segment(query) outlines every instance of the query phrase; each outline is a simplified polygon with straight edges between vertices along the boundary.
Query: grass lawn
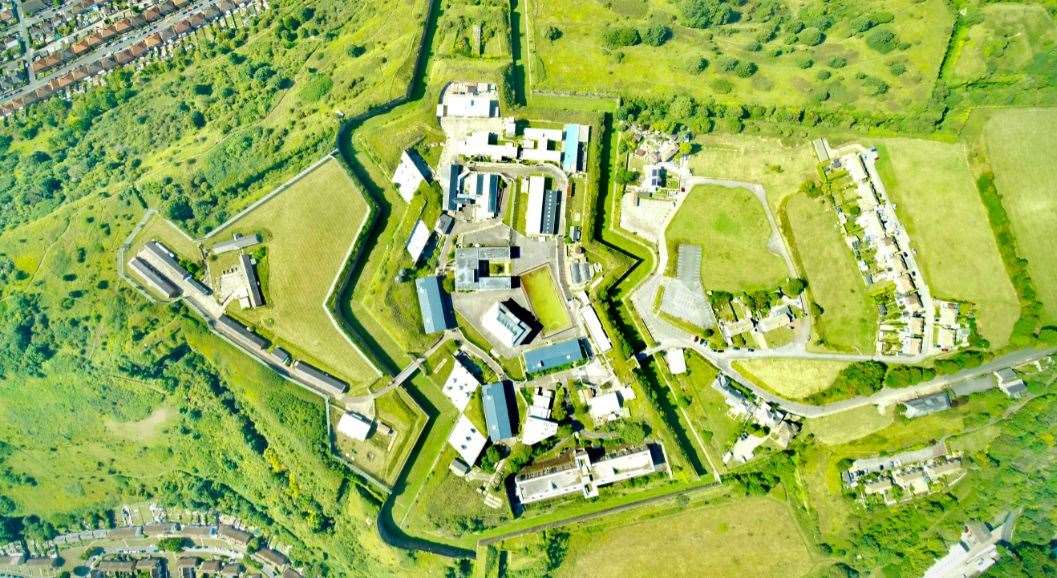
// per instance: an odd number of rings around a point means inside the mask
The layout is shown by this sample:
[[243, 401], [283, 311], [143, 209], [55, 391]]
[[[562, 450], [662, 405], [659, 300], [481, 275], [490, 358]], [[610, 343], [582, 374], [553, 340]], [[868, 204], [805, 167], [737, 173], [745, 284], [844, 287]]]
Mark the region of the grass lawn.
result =
[[705, 442], [710, 453], [718, 467], [723, 467], [718, 459], [729, 447], [741, 429], [741, 425], [727, 415], [727, 407], [721, 394], [711, 387], [718, 372], [714, 367], [698, 354], [686, 351], [687, 373], [672, 377], [673, 389], [677, 395], [689, 401], [683, 405], [690, 425]]
[[130, 258], [137, 253], [148, 241], [157, 240], [177, 255], [178, 259], [201, 262], [201, 252], [198, 247], [197, 242], [188, 235], [175, 224], [156, 213], [149, 217], [144, 226], [132, 241], [131, 245], [126, 252], [126, 259]]
[[871, 405], [835, 414], [808, 420], [805, 429], [805, 433], [814, 435], [816, 440], [825, 445], [840, 445], [859, 439], [886, 428], [894, 422], [895, 417], [892, 410], [880, 414], [875, 406]]
[[1005, 208], [1009, 215], [1016, 238], [1018, 254], [1029, 261], [1028, 270], [1044, 308], [1044, 321], [1050, 323], [1057, 322], [1057, 253], [1054, 249], [1053, 235], [1057, 228], [1057, 163], [1053, 163], [1053, 151], [1057, 149], [1057, 109], [1012, 109], [993, 113], [985, 126], [984, 136], [987, 152]]
[[1053, 46], [1057, 36], [1053, 19], [1043, 5], [1015, 3], [985, 4], [979, 8], [983, 16], [969, 28], [964, 40], [957, 52], [957, 57], [950, 69], [950, 78], [958, 83], [986, 81], [990, 79], [1001, 79], [1006, 82], [1023, 74], [1024, 69], [1035, 55]]
[[[723, 504], [697, 508], [635, 524], [574, 533], [567, 559], [558, 572], [558, 577], [573, 576], [615, 577], [659, 575], [668, 576], [803, 576], [811, 570], [814, 564], [808, 547], [787, 504], [767, 497], [756, 497]], [[663, 552], [657, 550], [657, 544], [663, 544]]]
[[868, 293], [851, 251], [844, 241], [835, 212], [821, 199], [811, 199], [802, 193], [788, 198], [783, 207], [783, 227], [791, 232], [790, 240], [800, 266], [807, 278], [811, 299], [823, 309], [823, 314], [815, 316], [813, 324], [814, 342], [825, 349], [866, 353], [874, 352], [877, 327], [877, 310]]
[[209, 240], [218, 242], [229, 238], [236, 232], [247, 234], [262, 232], [267, 240], [269, 268], [269, 286], [267, 290], [271, 300], [265, 307], [248, 311], [236, 310], [232, 313], [270, 333], [297, 357], [304, 356], [324, 369], [349, 382], [353, 391], [364, 388], [378, 377], [378, 373], [344, 332], [336, 326], [327, 312], [325, 304], [333, 283], [344, 265], [350, 250], [367, 218], [368, 207], [361, 193], [338, 161], [332, 160], [323, 164], [288, 189], [217, 233]]
[[695, 139], [695, 151], [690, 158], [690, 166], [695, 175], [760, 183], [765, 189], [771, 209], [777, 214], [782, 200], [789, 195], [794, 194], [805, 180], [817, 178], [816, 161], [810, 141], [800, 138], [785, 140], [776, 138], [750, 135], [713, 133], [699, 136]]
[[[881, 157], [878, 166], [892, 200], [896, 205], [901, 221], [907, 228], [919, 262], [934, 297], [972, 302], [977, 305], [977, 321], [980, 332], [996, 349], [1005, 345], [1020, 311], [1016, 294], [1009, 280], [984, 208], [972, 178], [964, 145], [912, 139], [887, 139], [879, 142]], [[1055, 223], [1052, 211], [1057, 202], [1050, 198], [1049, 205], [1023, 207], [1023, 214], [1044, 214], [1046, 206], [1051, 208], [1049, 224]], [[1020, 235], [1026, 238], [1045, 234], [1042, 228], [1035, 228]], [[1007, 148], [1018, 150], [1026, 148], [1019, 138]], [[1038, 245], [1052, 254], [1052, 243], [1040, 240]], [[1032, 121], [1030, 130], [1037, 131], [1039, 127]], [[1039, 157], [1039, 164], [1047, 164]]]
[[789, 275], [781, 257], [770, 250], [768, 245], [772, 232], [763, 206], [751, 191], [741, 188], [730, 188], [715, 186], [701, 186], [691, 191], [668, 226], [666, 236], [670, 254], [669, 262], [673, 272], [677, 258], [677, 247], [683, 243], [691, 243], [702, 247], [701, 275], [704, 288], [734, 291], [773, 288]]
[[542, 325], [544, 334], [551, 334], [565, 329], [570, 326], [571, 321], [550, 268], [549, 266], [541, 266], [520, 276], [523, 289], [529, 300], [536, 316]]
[[[765, 22], [745, 18], [738, 22], [705, 30], [684, 27], [677, 4], [663, 0], [584, 1], [572, 4], [527, 0], [525, 9], [534, 52], [529, 62], [534, 88], [550, 91], [655, 96], [688, 93], [702, 100], [741, 101], [769, 105], [831, 107], [850, 106], [864, 110], [899, 112], [901, 108], [923, 105], [930, 93], [952, 28], [952, 13], [942, 0], [884, 2], [876, 0], [855, 3], [829, 12], [836, 24], [827, 32], [825, 41], [815, 46], [796, 41], [789, 25], [779, 26], [776, 35], [754, 46], [762, 28], [778, 23], [780, 17], [796, 23], [798, 13], [822, 9], [823, 0], [804, 0], [793, 5], [777, 4], [778, 15]], [[887, 26], [907, 47], [884, 54], [867, 47], [862, 34], [852, 34], [850, 23], [861, 14], [883, 10], [893, 14], [896, 20]], [[612, 26], [643, 28], [652, 22], [664, 23], [673, 29], [672, 38], [659, 48], [643, 43], [635, 46], [607, 49], [601, 37]], [[727, 57], [756, 64], [759, 70], [748, 79], [724, 70], [722, 62]], [[885, 83], [888, 89], [882, 93], [870, 89], [861, 72]], [[552, 41], [545, 36], [551, 26], [561, 31], [560, 37]], [[906, 70], [901, 74], [894, 73], [886, 63], [900, 63]], [[823, 68], [831, 74], [824, 82], [817, 77]], [[843, 59], [843, 66], [829, 66], [834, 59]]]
[[783, 397], [796, 400], [804, 399], [830, 387], [834, 379], [848, 364], [844, 362], [812, 359], [793, 359], [774, 358], [770, 359], [753, 359], [735, 362], [736, 369], [756, 384]]

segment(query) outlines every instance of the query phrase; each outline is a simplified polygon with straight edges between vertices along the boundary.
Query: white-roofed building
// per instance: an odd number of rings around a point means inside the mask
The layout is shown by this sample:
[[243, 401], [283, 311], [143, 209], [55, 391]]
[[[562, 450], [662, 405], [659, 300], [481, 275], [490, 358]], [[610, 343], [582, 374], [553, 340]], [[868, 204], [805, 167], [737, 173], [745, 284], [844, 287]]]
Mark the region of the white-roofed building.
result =
[[392, 181], [396, 186], [401, 196], [406, 202], [410, 203], [422, 183], [430, 181], [429, 168], [418, 158], [417, 154], [405, 150], [401, 156], [401, 161], [394, 173]]
[[337, 432], [354, 440], [362, 441], [368, 438], [373, 425], [373, 421], [366, 417], [354, 412], [346, 412], [339, 420], [337, 427]]
[[410, 256], [413, 263], [417, 264], [430, 239], [431, 235], [430, 231], [420, 219], [416, 224], [409, 240], [406, 246], [406, 250]]
[[490, 83], [453, 82], [446, 87], [437, 108], [437, 117], [460, 117], [483, 118], [498, 117], [500, 112], [498, 92], [495, 85]]
[[472, 423], [464, 414], [460, 416], [447, 440], [465, 463], [470, 466], [474, 464], [485, 447], [487, 439]]
[[553, 436], [557, 434], [558, 424], [547, 419], [529, 415], [524, 424], [522, 434], [522, 442], [526, 445], [533, 445]]
[[670, 371], [674, 375], [680, 375], [687, 372], [687, 368], [684, 350], [679, 348], [673, 348], [675, 349], [670, 349], [665, 352], [665, 359]]
[[558, 150], [553, 150], [542, 148], [521, 148], [520, 155], [521, 160], [533, 162], [548, 162], [556, 164], [561, 162], [562, 151]]
[[611, 341], [606, 334], [604, 329], [596, 312], [589, 303], [580, 308], [582, 318], [585, 326], [591, 339], [594, 344], [596, 353], [602, 354], [608, 352], [612, 347]]
[[504, 346], [510, 348], [522, 345], [530, 334], [531, 328], [525, 321], [517, 317], [511, 309], [501, 302], [497, 302], [491, 306], [485, 314], [482, 323], [484, 328]]
[[485, 131], [479, 131], [472, 134], [461, 143], [460, 151], [462, 155], [469, 157], [485, 157], [493, 161], [512, 160], [518, 158], [518, 150], [516, 146], [512, 144], [498, 144], [492, 133]]
[[[626, 389], [618, 391], [611, 391], [597, 395], [587, 401], [590, 416], [598, 423], [603, 423], [620, 419], [626, 417], [628, 413], [627, 409], [623, 407], [623, 394], [626, 393], [630, 394], [630, 390]], [[627, 398], [631, 399], [633, 397], [629, 394]]]
[[442, 388], [443, 393], [461, 413], [464, 409], [481, 383], [456, 355], [453, 359], [453, 368]]
[[541, 176], [532, 176], [527, 179], [528, 199], [528, 203], [526, 209], [526, 229], [525, 233], [528, 235], [541, 235], [545, 189], [545, 178]]
[[549, 141], [560, 142], [563, 137], [563, 133], [561, 129], [548, 129], [542, 128], [526, 127], [523, 133], [523, 137], [525, 140], [540, 141]]

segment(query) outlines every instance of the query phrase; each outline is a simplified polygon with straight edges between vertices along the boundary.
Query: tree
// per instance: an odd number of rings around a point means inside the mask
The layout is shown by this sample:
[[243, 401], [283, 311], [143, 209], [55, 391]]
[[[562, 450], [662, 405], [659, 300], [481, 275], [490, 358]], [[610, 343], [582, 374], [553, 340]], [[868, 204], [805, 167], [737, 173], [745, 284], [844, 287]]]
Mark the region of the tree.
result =
[[553, 25], [549, 25], [546, 29], [544, 34], [545, 38], [551, 42], [554, 42], [561, 38], [563, 34], [561, 30]]
[[603, 45], [607, 48], [612, 49], [637, 45], [641, 43], [641, 38], [639, 32], [634, 28], [621, 26], [607, 28], [602, 34]]
[[797, 36], [798, 41], [809, 46], [815, 46], [820, 44], [825, 41], [825, 36], [821, 30], [811, 27], [813, 28], [807, 28], [800, 32]]
[[798, 278], [788, 278], [782, 285], [781, 289], [784, 294], [790, 297], [796, 297], [802, 294], [807, 286], [806, 282], [802, 279]]
[[168, 552], [180, 552], [187, 548], [191, 547], [193, 543], [189, 538], [183, 537], [172, 537], [159, 540], [157, 544], [160, 550]]
[[898, 44], [898, 39], [895, 33], [886, 28], [877, 28], [866, 36], [866, 44], [871, 48], [880, 53], [886, 53], [890, 52], [896, 48]]
[[618, 184], [625, 185], [633, 183], [638, 181], [640, 177], [638, 171], [631, 171], [621, 167], [616, 173], [614, 177]]
[[689, 27], [702, 29], [724, 24], [733, 21], [736, 14], [729, 4], [723, 0], [682, 0], [680, 6], [684, 21]]

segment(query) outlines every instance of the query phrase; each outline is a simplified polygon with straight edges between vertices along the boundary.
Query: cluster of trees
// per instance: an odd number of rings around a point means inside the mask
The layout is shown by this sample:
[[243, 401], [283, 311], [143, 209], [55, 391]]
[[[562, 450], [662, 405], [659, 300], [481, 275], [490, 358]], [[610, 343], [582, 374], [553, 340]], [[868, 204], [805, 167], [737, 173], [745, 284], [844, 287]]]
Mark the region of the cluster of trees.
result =
[[613, 26], [606, 29], [602, 32], [602, 41], [604, 46], [609, 49], [614, 49], [638, 45], [644, 43], [651, 46], [660, 46], [667, 42], [672, 36], [672, 29], [664, 24], [652, 23], [639, 28], [627, 26]]
[[807, 288], [807, 284], [805, 280], [798, 278], [788, 278], [780, 284], [778, 288], [771, 290], [764, 289], [752, 291], [733, 293], [721, 290], [710, 290], [707, 295], [713, 308], [722, 309], [730, 307], [733, 300], [739, 298], [757, 314], [764, 314], [780, 303], [783, 297], [795, 298], [801, 295]]
[[685, 26], [693, 28], [709, 28], [733, 22], [739, 19], [740, 15], [736, 8], [741, 3], [725, 0], [682, 0], [679, 4]]

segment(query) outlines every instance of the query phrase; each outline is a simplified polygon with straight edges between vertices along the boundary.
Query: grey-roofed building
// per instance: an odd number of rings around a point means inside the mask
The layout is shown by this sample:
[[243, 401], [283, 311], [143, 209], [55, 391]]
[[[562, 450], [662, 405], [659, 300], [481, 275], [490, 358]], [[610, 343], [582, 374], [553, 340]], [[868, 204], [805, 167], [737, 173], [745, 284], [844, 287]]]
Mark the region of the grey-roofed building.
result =
[[216, 321], [215, 326], [221, 333], [247, 347], [257, 350], [263, 350], [271, 344], [268, 340], [256, 334], [246, 326], [236, 321], [228, 315], [221, 315]]
[[558, 234], [560, 219], [561, 193], [556, 190], [547, 190], [544, 194], [543, 206], [542, 211], [541, 234], [546, 235], [554, 235]]
[[180, 525], [176, 523], [166, 522], [164, 523], [155, 523], [144, 526], [144, 533], [150, 536], [156, 536], [171, 535], [177, 533], [180, 529]]
[[461, 178], [463, 170], [462, 165], [456, 164], [451, 164], [445, 199], [445, 208], [449, 211], [455, 211], [459, 210], [461, 206], [459, 200]]
[[282, 578], [303, 578], [302, 574], [292, 568], [288, 568], [282, 573]]
[[247, 297], [251, 308], [261, 307], [264, 303], [259, 281], [252, 259], [247, 255], [244, 254], [240, 256], [240, 262], [244, 280], [247, 288]]
[[192, 276], [188, 276], [184, 281], [189, 284], [193, 287], [196, 292], [203, 296], [208, 296], [212, 294], [212, 289], [196, 279]]
[[494, 443], [514, 438], [514, 421], [516, 414], [516, 408], [512, 408], [507, 386], [505, 382], [495, 382], [482, 387], [482, 403], [489, 437]]
[[513, 277], [507, 276], [490, 276], [490, 262], [495, 261], [509, 261], [512, 257], [512, 247], [504, 246], [502, 247], [477, 247], [457, 248], [455, 254], [455, 290], [460, 291], [506, 290], [513, 288]]
[[190, 274], [179, 263], [174, 254], [166, 247], [157, 241], [153, 240], [146, 243], [144, 248], [177, 272], [181, 280]]
[[136, 562], [132, 560], [106, 560], [98, 563], [95, 569], [101, 574], [109, 576], [123, 574], [131, 575], [136, 573]]
[[281, 347], [277, 347], [272, 350], [271, 354], [273, 359], [279, 363], [283, 365], [289, 365], [292, 360], [291, 354]]
[[267, 548], [263, 548], [256, 552], [255, 556], [276, 567], [280, 568], [290, 563], [289, 560], [283, 553]]
[[1027, 389], [1025, 382], [1010, 368], [1004, 368], [994, 372], [995, 382], [1002, 391], [1009, 397], [1014, 398], [1018, 398], [1022, 396], [1026, 393]]
[[576, 363], [585, 359], [584, 348], [579, 338], [553, 344], [529, 351], [524, 352], [525, 365], [527, 373], [541, 372]]
[[441, 286], [439, 277], [431, 276], [416, 279], [416, 292], [418, 297], [424, 332], [429, 334], [451, 329], [456, 325], [450, 299]]
[[129, 265], [149, 286], [169, 299], [173, 299], [181, 294], [181, 290], [172, 282], [144, 260], [138, 257], [135, 257], [129, 261]]
[[908, 418], [914, 418], [923, 416], [949, 409], [951, 406], [950, 398], [946, 392], [940, 392], [935, 394], [925, 396], [907, 401], [902, 404], [906, 407], [905, 416]]
[[442, 213], [436, 222], [435, 229], [441, 234], [445, 235], [450, 234], [454, 226], [455, 222], [453, 217], [446, 213]]
[[248, 532], [227, 524], [223, 524], [219, 526], [218, 532], [218, 536], [223, 539], [244, 547], [252, 540], [253, 536]]
[[216, 559], [212, 559], [207, 561], [203, 563], [199, 569], [201, 573], [210, 575], [219, 573], [223, 565], [221, 561]]
[[216, 255], [247, 248], [261, 243], [262, 239], [258, 234], [245, 235], [243, 236], [236, 234], [231, 240], [219, 243], [210, 250], [211, 254]]
[[341, 380], [309, 364], [299, 360], [293, 364], [292, 375], [304, 384], [315, 387], [336, 395], [344, 393], [348, 388], [348, 384]]
[[143, 537], [143, 526], [123, 526], [109, 530], [108, 537], [112, 539], [135, 538]]

